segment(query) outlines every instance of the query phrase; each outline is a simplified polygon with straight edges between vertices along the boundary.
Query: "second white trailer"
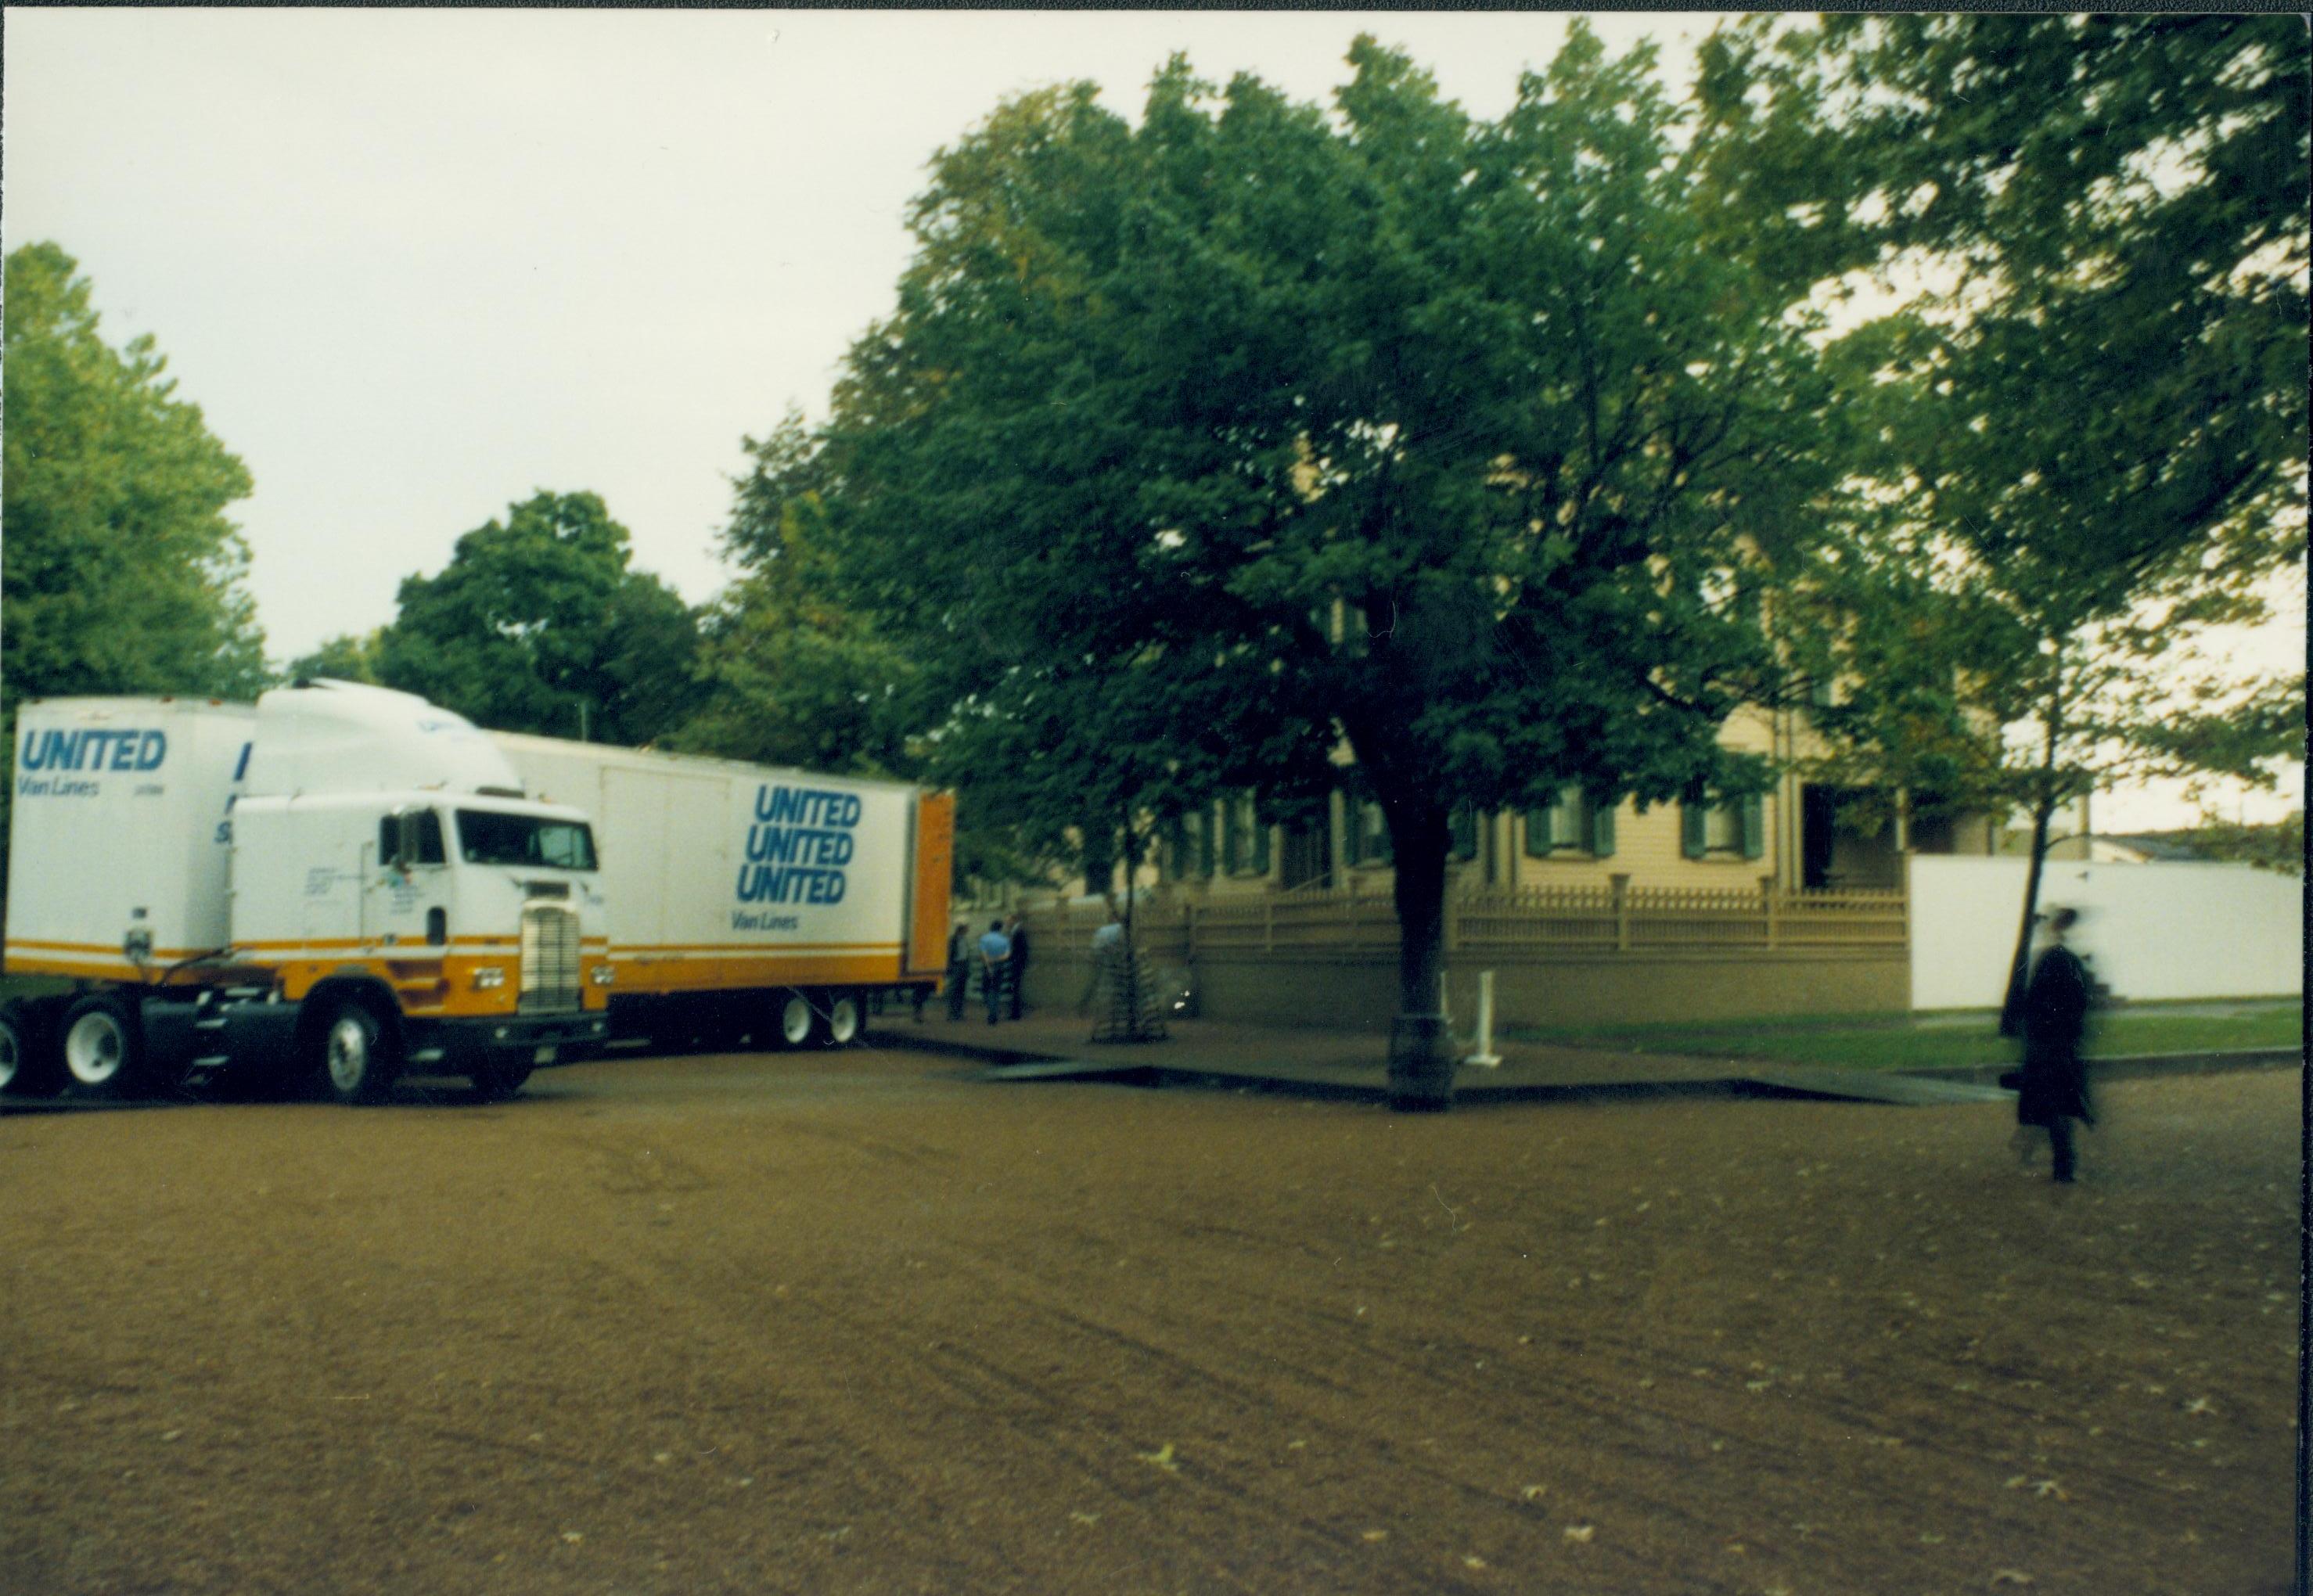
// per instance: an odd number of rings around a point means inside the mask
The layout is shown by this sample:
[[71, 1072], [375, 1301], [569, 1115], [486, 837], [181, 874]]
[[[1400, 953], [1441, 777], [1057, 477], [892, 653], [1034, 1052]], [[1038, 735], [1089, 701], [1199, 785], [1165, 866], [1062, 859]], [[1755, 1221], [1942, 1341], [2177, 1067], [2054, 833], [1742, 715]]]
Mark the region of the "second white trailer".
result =
[[911, 786], [506, 732], [494, 737], [533, 798], [577, 806], [594, 817], [606, 905], [613, 1035], [790, 1046], [851, 1041], [860, 1029], [866, 994], [883, 989], [936, 991], [945, 975], [953, 831], [953, 796]]

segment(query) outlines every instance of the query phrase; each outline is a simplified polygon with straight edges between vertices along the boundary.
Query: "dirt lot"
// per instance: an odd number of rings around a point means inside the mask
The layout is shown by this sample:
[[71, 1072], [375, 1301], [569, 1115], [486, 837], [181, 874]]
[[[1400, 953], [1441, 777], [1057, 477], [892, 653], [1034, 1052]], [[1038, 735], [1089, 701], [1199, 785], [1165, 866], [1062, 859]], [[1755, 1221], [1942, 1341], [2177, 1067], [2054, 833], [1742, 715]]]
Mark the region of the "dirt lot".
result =
[[2003, 1109], [1708, 1100], [1499, 1105], [1414, 1118], [1350, 1102], [1088, 1084], [981, 1085], [949, 1060], [876, 1052], [595, 1064], [542, 1074], [517, 1102], [485, 1108], [413, 1093], [379, 1111], [256, 1104], [0, 1119], [0, 1590], [30, 1592], [2281, 1592], [2292, 1562], [2300, 1079], [2286, 1071], [2115, 1086], [2076, 1189], [2019, 1171]]

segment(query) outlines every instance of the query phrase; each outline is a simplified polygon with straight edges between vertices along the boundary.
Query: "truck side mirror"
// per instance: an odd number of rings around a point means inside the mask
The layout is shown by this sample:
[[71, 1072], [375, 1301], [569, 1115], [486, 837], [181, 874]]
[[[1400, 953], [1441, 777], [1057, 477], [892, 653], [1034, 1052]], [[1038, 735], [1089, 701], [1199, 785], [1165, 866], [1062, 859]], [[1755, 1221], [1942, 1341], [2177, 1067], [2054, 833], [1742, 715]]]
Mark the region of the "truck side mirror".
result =
[[418, 862], [420, 856], [419, 811], [407, 810], [396, 813], [394, 864], [406, 871]]

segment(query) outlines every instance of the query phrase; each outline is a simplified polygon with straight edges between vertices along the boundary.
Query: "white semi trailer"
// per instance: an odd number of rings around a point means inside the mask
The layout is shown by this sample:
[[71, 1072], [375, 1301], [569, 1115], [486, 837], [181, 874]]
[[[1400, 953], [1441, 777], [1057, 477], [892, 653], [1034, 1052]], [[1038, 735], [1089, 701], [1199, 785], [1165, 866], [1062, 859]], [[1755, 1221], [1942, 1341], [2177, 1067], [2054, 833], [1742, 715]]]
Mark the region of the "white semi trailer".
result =
[[379, 1101], [399, 1074], [464, 1074], [485, 1097], [511, 1096], [535, 1067], [607, 1036], [604, 910], [589, 818], [578, 809], [532, 801], [495, 744], [468, 721], [402, 692], [321, 680], [264, 693], [254, 706], [185, 698], [74, 697], [26, 703], [17, 726], [4, 962], [9, 974], [64, 978], [69, 988], [0, 1010], [0, 1090], [134, 1097], [215, 1078], [291, 1074], [348, 1103]]
[[860, 1031], [866, 995], [875, 991], [937, 993], [945, 975], [953, 837], [954, 795], [909, 785], [524, 735], [497, 734], [493, 739], [533, 796], [572, 804], [593, 815], [601, 841], [613, 1039], [749, 1040], [759, 1046], [844, 1045]]

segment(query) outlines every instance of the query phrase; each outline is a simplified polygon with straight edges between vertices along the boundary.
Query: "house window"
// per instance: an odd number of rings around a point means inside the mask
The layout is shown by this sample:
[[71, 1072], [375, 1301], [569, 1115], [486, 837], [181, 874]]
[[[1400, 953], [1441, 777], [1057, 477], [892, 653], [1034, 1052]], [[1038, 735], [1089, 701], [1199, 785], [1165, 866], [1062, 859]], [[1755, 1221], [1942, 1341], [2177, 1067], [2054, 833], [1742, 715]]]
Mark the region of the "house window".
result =
[[1348, 799], [1345, 804], [1347, 821], [1344, 841], [1347, 862], [1352, 865], [1390, 864], [1393, 855], [1391, 841], [1382, 810], [1376, 802]]
[[1698, 793], [1682, 804], [1684, 854], [1693, 859], [1760, 859], [1764, 854], [1763, 797], [1758, 794], [1735, 799], [1718, 799]]
[[1224, 806], [1224, 850], [1227, 868], [1230, 874], [1264, 876], [1270, 873], [1271, 842], [1269, 829], [1260, 821], [1254, 795], [1249, 792], [1235, 795]]
[[1556, 803], [1527, 810], [1525, 814], [1526, 852], [1529, 857], [1544, 858], [1585, 855], [1603, 858], [1614, 854], [1614, 808], [1593, 804], [1579, 786], [1565, 786], [1558, 792]]
[[1221, 867], [1229, 875], [1267, 875], [1270, 866], [1270, 839], [1268, 829], [1260, 823], [1253, 795], [1244, 792], [1224, 801], [1221, 809]]

